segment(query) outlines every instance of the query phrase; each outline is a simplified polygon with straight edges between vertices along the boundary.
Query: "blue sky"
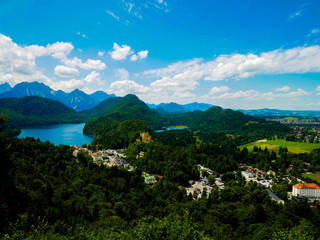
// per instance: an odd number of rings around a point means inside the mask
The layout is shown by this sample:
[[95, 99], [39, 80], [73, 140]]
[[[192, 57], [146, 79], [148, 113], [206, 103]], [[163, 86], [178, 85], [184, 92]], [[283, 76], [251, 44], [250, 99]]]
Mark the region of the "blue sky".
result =
[[11, 86], [24, 81], [38, 81], [43, 82], [56, 90], [60, 89], [69, 92], [77, 88], [89, 93], [97, 90], [101, 90], [121, 96], [132, 92], [148, 103], [175, 102], [183, 104], [196, 101], [209, 103], [227, 108], [242, 109], [251, 109], [264, 108], [320, 110], [320, 2], [318, 1], [230, 0], [221, 1], [211, 0], [142, 0], [138, 1], [126, 0], [100, 1], [68, 0], [43, 1], [36, 0], [2, 0], [0, 4], [0, 83], [8, 82]]

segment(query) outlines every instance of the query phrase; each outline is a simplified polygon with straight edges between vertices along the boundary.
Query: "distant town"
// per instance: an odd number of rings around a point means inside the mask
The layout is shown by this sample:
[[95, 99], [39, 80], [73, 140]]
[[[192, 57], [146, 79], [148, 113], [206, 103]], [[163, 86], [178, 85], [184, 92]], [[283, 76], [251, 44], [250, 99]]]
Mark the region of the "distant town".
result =
[[[224, 183], [219, 174], [214, 172], [210, 169], [198, 164], [200, 174], [200, 178], [196, 180], [189, 180], [189, 186], [185, 187], [179, 186], [180, 189], [185, 188], [187, 195], [191, 194], [194, 199], [198, 199], [204, 196], [208, 196], [212, 189], [216, 187], [219, 189], [224, 189]], [[121, 167], [131, 171], [135, 170], [137, 166], [132, 166], [126, 161], [126, 157], [124, 153], [124, 149], [114, 149], [90, 150], [85, 147], [81, 148], [77, 145], [73, 145], [75, 149], [72, 155], [77, 156], [79, 151], [83, 151], [88, 152], [92, 158], [94, 163], [101, 164], [111, 167]], [[285, 201], [277, 196], [272, 190], [272, 186], [276, 185], [279, 177], [274, 171], [270, 170], [266, 172], [252, 166], [241, 164], [239, 170], [246, 183], [251, 182], [255, 182], [259, 185], [264, 186], [267, 190], [271, 198], [275, 201], [283, 204]], [[320, 201], [320, 187], [314, 183], [307, 183], [301, 179], [295, 178], [290, 175], [290, 170], [294, 167], [291, 164], [290, 167], [287, 171], [288, 175], [283, 178], [290, 183], [294, 181], [298, 183], [292, 186], [292, 191], [287, 193], [288, 200], [307, 200], [309, 204], [317, 205]], [[163, 176], [143, 172], [143, 176], [146, 184], [152, 185], [158, 180], [163, 178]], [[143, 158], [145, 154], [144, 152], [140, 152], [137, 158]]]

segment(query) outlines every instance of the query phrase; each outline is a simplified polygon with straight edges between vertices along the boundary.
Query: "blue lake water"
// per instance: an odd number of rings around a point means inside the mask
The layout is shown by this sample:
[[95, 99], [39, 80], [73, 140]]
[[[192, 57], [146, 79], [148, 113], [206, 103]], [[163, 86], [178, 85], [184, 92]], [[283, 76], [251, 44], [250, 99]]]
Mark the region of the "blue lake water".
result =
[[169, 127], [165, 129], [159, 130], [155, 130], [156, 133], [162, 132], [168, 130], [180, 130], [189, 128], [187, 127], [182, 127], [176, 126], [178, 127]]
[[36, 126], [32, 128], [22, 129], [21, 134], [17, 137], [21, 138], [30, 137], [38, 138], [42, 141], [47, 141], [47, 140], [56, 145], [64, 144], [67, 145], [77, 145], [81, 146], [84, 142], [88, 144], [94, 139], [90, 137], [83, 134], [84, 123], [79, 124], [63, 124], [44, 126]]

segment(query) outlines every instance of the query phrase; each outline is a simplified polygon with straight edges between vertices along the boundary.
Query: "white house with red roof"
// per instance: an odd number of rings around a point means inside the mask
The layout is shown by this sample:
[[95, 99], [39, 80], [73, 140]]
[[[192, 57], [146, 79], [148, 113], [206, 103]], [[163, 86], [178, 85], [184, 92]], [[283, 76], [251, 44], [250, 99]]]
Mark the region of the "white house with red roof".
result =
[[319, 198], [320, 196], [320, 187], [314, 183], [299, 183], [294, 185], [293, 186], [292, 190], [292, 194], [293, 196], [304, 197], [310, 197]]

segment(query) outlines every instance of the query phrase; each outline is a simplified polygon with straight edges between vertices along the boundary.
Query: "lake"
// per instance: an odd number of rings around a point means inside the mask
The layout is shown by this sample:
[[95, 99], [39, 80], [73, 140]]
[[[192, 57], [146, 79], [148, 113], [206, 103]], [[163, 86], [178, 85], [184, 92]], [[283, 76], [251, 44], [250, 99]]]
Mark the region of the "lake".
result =
[[47, 140], [56, 145], [62, 144], [69, 145], [77, 145], [81, 146], [84, 142], [88, 144], [94, 139], [90, 137], [83, 134], [84, 123], [79, 124], [62, 124], [43, 126], [35, 126], [31, 128], [22, 129], [22, 131], [18, 138], [33, 137], [37, 139], [38, 137], [42, 141], [47, 141]]
[[164, 129], [160, 130], [155, 130], [156, 134], [157, 133], [169, 130], [179, 130], [188, 129], [188, 127], [186, 126], [175, 126], [171, 127], [168, 127]]

